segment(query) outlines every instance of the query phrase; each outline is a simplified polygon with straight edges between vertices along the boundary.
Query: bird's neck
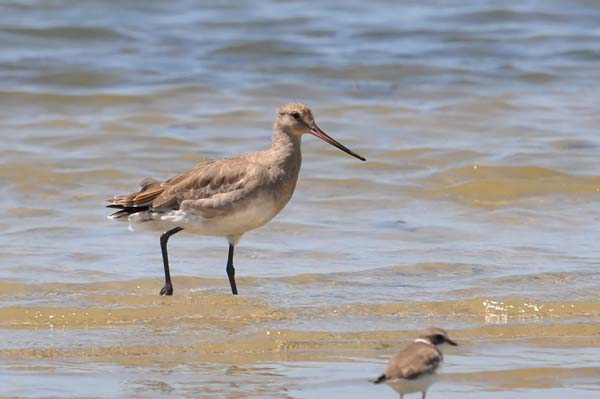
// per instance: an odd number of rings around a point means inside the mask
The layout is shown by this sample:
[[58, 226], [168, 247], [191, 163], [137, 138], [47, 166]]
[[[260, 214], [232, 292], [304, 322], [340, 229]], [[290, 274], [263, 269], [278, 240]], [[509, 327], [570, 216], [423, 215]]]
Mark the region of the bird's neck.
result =
[[424, 343], [430, 345], [432, 345], [431, 341], [429, 339], [423, 338], [417, 338], [413, 341], [416, 343]]
[[295, 134], [286, 132], [276, 128], [274, 130], [271, 151], [275, 156], [278, 161], [286, 164], [289, 166], [296, 165], [299, 170], [302, 158], [301, 153], [301, 138]]
[[270, 170], [272, 184], [276, 185], [278, 190], [274, 190], [276, 198], [280, 208], [284, 207], [291, 197], [293, 193], [298, 179], [301, 163], [301, 137], [274, 129], [272, 148], [268, 151], [270, 162], [269, 172]]

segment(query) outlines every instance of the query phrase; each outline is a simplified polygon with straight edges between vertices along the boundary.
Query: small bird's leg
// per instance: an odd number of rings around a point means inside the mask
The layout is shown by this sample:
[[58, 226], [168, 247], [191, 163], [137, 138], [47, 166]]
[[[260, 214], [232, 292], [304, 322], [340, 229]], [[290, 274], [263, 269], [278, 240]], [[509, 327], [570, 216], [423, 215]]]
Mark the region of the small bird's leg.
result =
[[423, 391], [422, 394], [422, 399], [426, 399], [426, 391]]
[[165, 279], [165, 286], [160, 290], [160, 295], [173, 295], [173, 289], [170, 275], [167, 248], [167, 244], [170, 237], [184, 229], [180, 227], [176, 227], [161, 235], [160, 240], [164, 269]]
[[233, 295], [237, 295], [238, 293], [235, 280], [235, 270], [233, 265], [233, 261], [234, 247], [232, 244], [229, 244], [229, 249], [228, 256], [227, 265], [226, 269], [230, 284], [232, 292]]

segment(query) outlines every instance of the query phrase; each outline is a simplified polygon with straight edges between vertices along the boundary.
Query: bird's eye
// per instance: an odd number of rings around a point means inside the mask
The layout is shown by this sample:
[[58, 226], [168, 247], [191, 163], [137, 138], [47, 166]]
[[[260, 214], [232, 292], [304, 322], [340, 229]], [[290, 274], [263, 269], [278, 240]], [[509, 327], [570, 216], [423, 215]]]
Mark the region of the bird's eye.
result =
[[300, 114], [296, 112], [294, 112], [293, 114], [292, 112], [292, 117], [296, 120], [300, 120]]

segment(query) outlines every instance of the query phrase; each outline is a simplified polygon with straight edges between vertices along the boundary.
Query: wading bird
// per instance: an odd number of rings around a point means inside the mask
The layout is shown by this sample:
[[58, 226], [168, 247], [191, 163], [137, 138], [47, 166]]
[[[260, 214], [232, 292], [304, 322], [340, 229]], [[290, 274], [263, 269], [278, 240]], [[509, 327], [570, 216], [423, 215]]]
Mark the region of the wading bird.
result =
[[423, 331], [414, 341], [392, 357], [389, 362], [388, 366], [384, 373], [372, 382], [376, 384], [385, 382], [393, 389], [400, 394], [400, 398], [402, 399], [404, 394], [418, 392], [422, 392], [422, 399], [426, 399], [426, 393], [430, 386], [437, 380], [438, 376], [437, 372], [441, 366], [443, 361], [443, 353], [437, 348], [441, 345], [447, 343], [453, 346], [457, 346], [457, 343], [451, 340], [445, 330], [436, 327], [432, 327]]
[[262, 226], [275, 217], [285, 206], [294, 192], [301, 165], [301, 137], [307, 132], [361, 160], [366, 160], [326, 134], [316, 123], [310, 109], [301, 103], [288, 103], [279, 108], [276, 117], [271, 148], [267, 150], [249, 153], [233, 158], [227, 158], [200, 163], [195, 168], [165, 181], [146, 179], [141, 182], [141, 189], [133, 194], [116, 196], [110, 199], [108, 207], [118, 209], [109, 218], [128, 222], [131, 228], [146, 228], [163, 233], [160, 238], [165, 280], [165, 286], [160, 290], [160, 295], [173, 295], [173, 286], [170, 275], [167, 248], [169, 238], [179, 232], [184, 231], [201, 235], [225, 237], [230, 242], [226, 270], [233, 295], [237, 294], [233, 261], [234, 249], [244, 233]]

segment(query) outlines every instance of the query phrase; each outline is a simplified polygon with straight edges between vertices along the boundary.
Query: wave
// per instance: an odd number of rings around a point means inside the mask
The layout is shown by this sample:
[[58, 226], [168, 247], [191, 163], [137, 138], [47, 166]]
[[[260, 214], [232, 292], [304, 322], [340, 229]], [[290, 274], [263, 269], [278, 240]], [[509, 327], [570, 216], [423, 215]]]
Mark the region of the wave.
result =
[[79, 41], [102, 40], [131, 39], [131, 37], [113, 29], [96, 27], [72, 26], [54, 26], [52, 27], [4, 27], [0, 28], [0, 33], [16, 35], [37, 39], [46, 39], [69, 40]]
[[545, 196], [561, 195], [573, 197], [589, 197], [600, 193], [600, 176], [584, 176], [562, 173], [551, 169], [533, 166], [515, 167], [495, 167], [480, 165], [474, 165], [454, 169], [436, 174], [429, 178], [430, 188], [426, 189], [426, 193], [451, 197], [466, 201], [473, 205], [484, 206], [500, 206], [509, 205], [519, 200]]
[[[441, 319], [493, 325], [500, 325], [515, 322], [574, 320], [600, 316], [600, 302], [591, 300], [566, 300], [546, 301], [516, 296], [503, 298], [486, 296], [438, 301], [414, 301], [367, 303], [346, 303], [338, 305], [306, 306], [277, 306], [277, 302], [272, 303], [248, 297], [235, 297], [228, 294], [212, 292], [208, 287], [223, 286], [224, 278], [213, 278], [179, 277], [174, 280], [181, 293], [171, 298], [159, 297], [157, 293], [161, 282], [157, 280], [112, 281], [84, 284], [68, 284], [60, 283], [32, 284], [0, 283], [0, 292], [7, 306], [0, 308], [0, 327], [13, 329], [98, 327], [113, 324], [126, 324], [146, 323], [159, 325], [197, 319], [210, 320], [215, 323], [249, 323], [289, 319], [313, 320], [322, 318], [341, 319], [360, 317], [373, 319], [386, 318], [401, 320], [407, 318]], [[290, 284], [313, 286], [345, 283], [317, 274], [307, 274], [299, 276], [266, 279], [240, 278], [238, 282], [247, 287], [256, 286], [270, 280]], [[442, 265], [430, 266], [443, 273], [457, 272]], [[79, 306], [64, 306], [62, 301], [67, 300]], [[471, 268], [465, 267], [460, 273], [471, 273]]]

